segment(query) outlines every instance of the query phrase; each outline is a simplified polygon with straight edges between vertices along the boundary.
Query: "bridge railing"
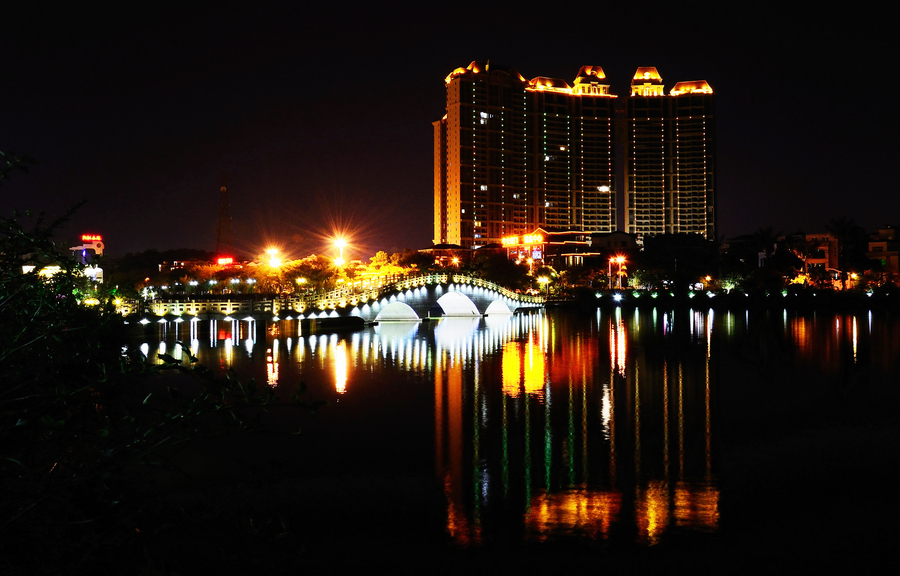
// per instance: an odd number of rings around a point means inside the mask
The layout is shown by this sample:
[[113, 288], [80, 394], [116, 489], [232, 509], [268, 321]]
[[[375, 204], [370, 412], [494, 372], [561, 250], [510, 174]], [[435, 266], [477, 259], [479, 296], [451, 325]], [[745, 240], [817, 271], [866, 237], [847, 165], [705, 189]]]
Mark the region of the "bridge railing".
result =
[[451, 281], [457, 284], [473, 285], [493, 290], [512, 300], [532, 304], [541, 304], [546, 300], [540, 296], [521, 294], [504, 287], [483, 279], [461, 274], [435, 273], [411, 276], [394, 275], [382, 277], [369, 281], [355, 282], [330, 291], [314, 292], [290, 297], [288, 307], [297, 311], [302, 311], [312, 308], [323, 310], [376, 301], [386, 293], [405, 290], [426, 285], [445, 284]]
[[529, 295], [519, 293], [497, 284], [484, 279], [465, 275], [453, 275], [453, 281], [456, 283], [473, 285], [486, 288], [493, 290], [510, 299], [525, 303], [542, 303], [546, 300], [542, 297], [537, 295]]

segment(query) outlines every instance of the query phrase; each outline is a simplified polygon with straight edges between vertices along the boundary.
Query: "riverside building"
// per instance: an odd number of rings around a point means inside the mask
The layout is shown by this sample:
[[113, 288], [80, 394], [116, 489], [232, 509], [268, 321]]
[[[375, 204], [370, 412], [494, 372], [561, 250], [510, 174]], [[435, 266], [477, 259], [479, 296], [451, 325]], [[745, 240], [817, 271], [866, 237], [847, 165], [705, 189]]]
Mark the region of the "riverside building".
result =
[[631, 95], [627, 100], [625, 148], [625, 231], [635, 235], [641, 244], [644, 236], [668, 233], [698, 233], [708, 240], [714, 240], [716, 232], [714, 111], [712, 90], [706, 81], [677, 82], [667, 96], [657, 68], [638, 68], [631, 82]]
[[[434, 243], [476, 248], [501, 241], [504, 237], [528, 233], [540, 227], [586, 233], [609, 233], [622, 228], [617, 207], [617, 181], [624, 181], [626, 201], [625, 229], [641, 241], [644, 234], [701, 230], [705, 237], [714, 238], [714, 188], [711, 90], [706, 82], [679, 83], [667, 97], [657, 74], [647, 82], [649, 89], [644, 88], [643, 68], [637, 71], [627, 106], [614, 95], [600, 66], [582, 66], [571, 85], [565, 80], [542, 77], [526, 80], [514, 68], [473, 61], [468, 67], [456, 69], [446, 77], [447, 103], [445, 116], [434, 124]], [[616, 149], [625, 151], [624, 162], [617, 162]], [[708, 99], [682, 98], [701, 94]], [[702, 110], [704, 118], [694, 118]]]

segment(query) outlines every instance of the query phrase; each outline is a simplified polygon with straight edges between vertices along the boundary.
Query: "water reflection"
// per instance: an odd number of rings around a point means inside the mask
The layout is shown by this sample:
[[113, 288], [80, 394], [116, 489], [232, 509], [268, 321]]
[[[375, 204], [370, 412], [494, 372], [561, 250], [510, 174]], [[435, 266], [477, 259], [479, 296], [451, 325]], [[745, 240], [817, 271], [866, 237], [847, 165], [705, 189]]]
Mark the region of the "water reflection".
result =
[[[872, 340], [899, 341], [898, 327], [854, 315], [827, 315], [732, 311], [651, 309], [640, 313], [615, 309], [582, 317], [572, 314], [542, 314], [445, 319], [420, 323], [388, 323], [350, 334], [305, 334], [296, 320], [215, 320], [189, 323], [190, 352], [211, 367], [241, 366], [285, 395], [301, 379], [341, 400], [336, 409], [350, 409], [354, 399], [370, 399], [382, 393], [386, 382], [404, 382], [403, 387], [428, 391], [405, 398], [392, 417], [420, 421], [422, 412], [429, 416], [414, 433], [432, 439], [434, 473], [447, 501], [443, 519], [448, 536], [463, 546], [512, 535], [528, 540], [624, 538], [654, 546], [673, 528], [704, 531], [719, 530], [721, 498], [717, 473], [716, 363], [721, 343], [740, 340], [741, 354], [762, 364], [781, 350], [772, 350], [773, 340], [794, 351], [799, 373], [841, 372], [839, 367], [869, 361], [873, 353], [884, 366], [895, 366], [889, 345], [872, 353]], [[146, 329], [158, 337], [140, 345], [143, 354], [168, 352], [178, 359], [183, 353], [172, 337], [180, 331], [161, 324]], [[361, 427], [355, 434], [379, 435], [379, 428]], [[378, 424], [387, 431], [395, 423], [386, 418]]]
[[[568, 332], [560, 322], [549, 327], [547, 319], [521, 328], [499, 351], [499, 388], [481, 384], [486, 370], [470, 370], [465, 359], [449, 354], [441, 358], [444, 368], [435, 372], [437, 461], [448, 501], [447, 530], [460, 545], [480, 542], [487, 526], [520, 507], [523, 537], [542, 540], [564, 537], [606, 538], [613, 523], [633, 526], [639, 540], [654, 545], [668, 528], [675, 525], [706, 530], [718, 529], [718, 491], [713, 473], [710, 371], [713, 312], [689, 312], [689, 335], [696, 344], [684, 350], [672, 346], [674, 318], [665, 318], [659, 335], [641, 335], [641, 346], [632, 351], [632, 343], [641, 331], [641, 319], [627, 323], [619, 309], [610, 315], [598, 315], [597, 332]], [[677, 365], [677, 378], [669, 378], [669, 364]], [[606, 370], [598, 359], [607, 353], [610, 360]], [[670, 445], [670, 430], [677, 436]], [[628, 444], [620, 450], [623, 435]]]

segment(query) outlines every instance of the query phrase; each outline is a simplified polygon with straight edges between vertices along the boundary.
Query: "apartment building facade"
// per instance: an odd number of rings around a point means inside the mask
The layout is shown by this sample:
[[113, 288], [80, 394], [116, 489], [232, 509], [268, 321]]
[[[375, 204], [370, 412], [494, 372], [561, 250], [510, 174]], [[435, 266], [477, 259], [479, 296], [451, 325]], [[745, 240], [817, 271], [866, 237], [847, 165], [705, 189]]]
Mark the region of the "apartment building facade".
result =
[[[456, 69], [446, 77], [447, 103], [445, 116], [434, 124], [434, 244], [450, 243], [472, 248], [500, 242], [503, 237], [525, 233], [541, 227], [590, 233], [607, 233], [623, 229], [642, 240], [644, 234], [671, 232], [694, 232], [715, 238], [714, 136], [712, 92], [705, 81], [677, 84], [667, 96], [656, 69], [640, 68], [632, 81], [632, 94], [624, 104], [612, 92], [601, 66], [582, 66], [573, 82], [544, 77], [527, 80], [514, 68], [474, 61], [468, 67]], [[617, 181], [625, 184], [625, 222], [618, 222]], [[617, 159], [617, 150], [625, 152], [624, 162]]]

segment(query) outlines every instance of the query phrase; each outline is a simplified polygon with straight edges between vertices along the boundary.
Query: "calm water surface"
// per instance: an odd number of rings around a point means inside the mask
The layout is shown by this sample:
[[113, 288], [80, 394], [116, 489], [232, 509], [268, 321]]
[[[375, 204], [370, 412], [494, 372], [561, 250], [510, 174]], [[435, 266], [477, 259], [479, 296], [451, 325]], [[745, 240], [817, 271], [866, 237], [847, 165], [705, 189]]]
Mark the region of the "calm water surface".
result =
[[417, 323], [386, 323], [351, 334], [303, 334], [297, 320], [208, 320], [148, 325], [140, 348], [151, 357], [160, 351], [180, 358], [182, 341], [205, 364], [223, 371], [230, 367], [287, 395], [301, 379], [309, 385], [309, 397], [329, 400], [329, 405], [306, 433], [311, 441], [326, 446], [332, 468], [388, 474], [430, 474], [443, 496], [440, 521], [451, 540], [463, 546], [500, 541], [578, 540], [656, 544], [669, 533], [718, 533], [723, 525], [722, 437], [726, 428], [720, 395], [733, 387], [749, 388], [747, 412], [736, 419], [767, 426], [753, 411], [778, 402], [786, 382], [803, 381], [801, 392], [837, 386], [857, 376], [860, 366], [888, 382], [897, 382], [896, 351], [900, 341], [898, 320], [864, 312], [849, 314], [691, 310], [618, 310], [566, 311]]

